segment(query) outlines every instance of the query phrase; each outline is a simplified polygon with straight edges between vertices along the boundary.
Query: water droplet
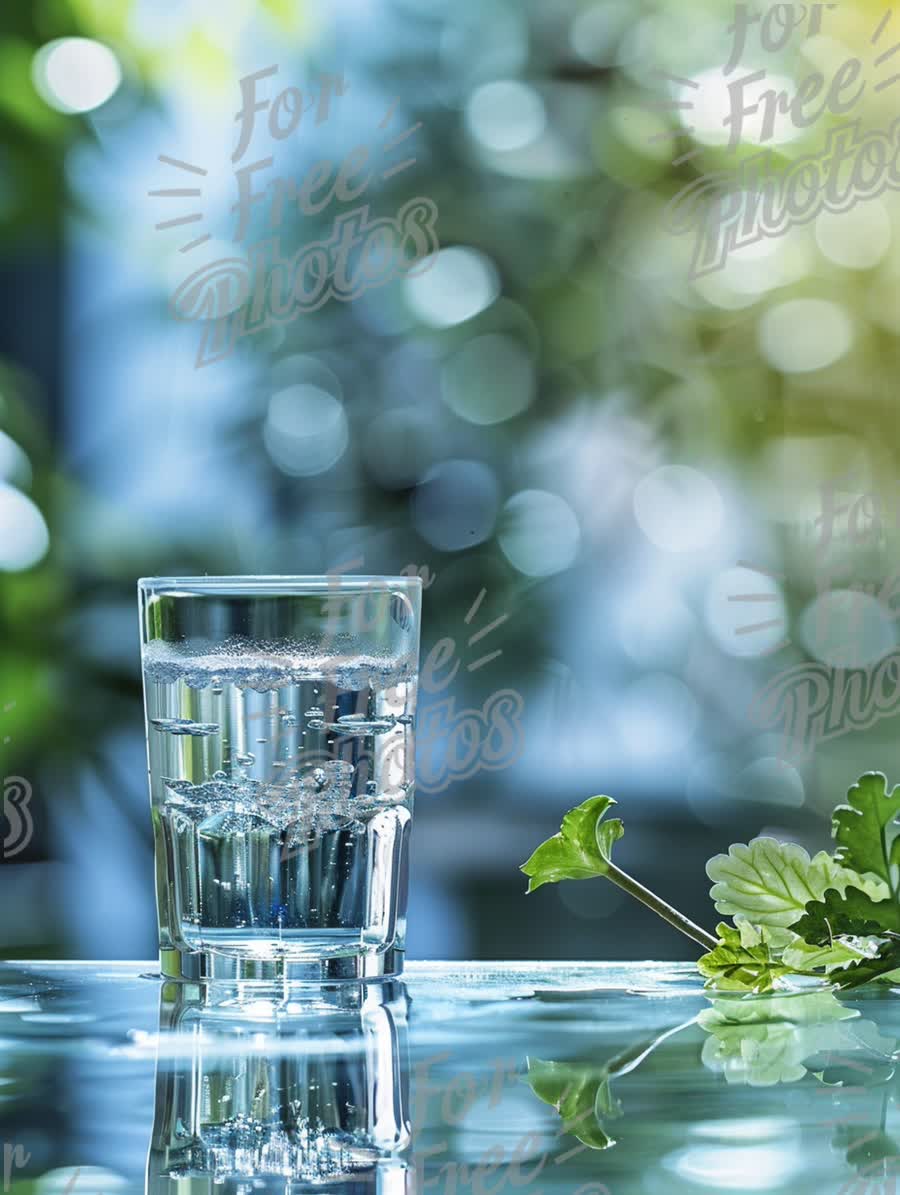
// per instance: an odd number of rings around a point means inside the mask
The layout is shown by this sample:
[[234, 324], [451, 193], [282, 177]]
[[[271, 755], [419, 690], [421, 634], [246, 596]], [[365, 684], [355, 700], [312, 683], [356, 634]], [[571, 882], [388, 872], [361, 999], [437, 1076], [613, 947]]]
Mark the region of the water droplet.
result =
[[404, 714], [397, 717], [396, 720], [398, 724], [407, 725], [412, 725], [414, 721], [414, 716], [410, 714]]

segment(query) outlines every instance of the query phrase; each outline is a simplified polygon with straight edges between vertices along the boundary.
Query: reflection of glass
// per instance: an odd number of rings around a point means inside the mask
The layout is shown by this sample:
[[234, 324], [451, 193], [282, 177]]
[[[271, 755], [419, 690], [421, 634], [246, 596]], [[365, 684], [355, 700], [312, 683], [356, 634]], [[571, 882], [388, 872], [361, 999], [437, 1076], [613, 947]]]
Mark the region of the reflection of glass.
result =
[[421, 583], [418, 578], [273, 578], [146, 579], [140, 582], [142, 645], [162, 973], [188, 979], [340, 978], [396, 974], [402, 969], [406, 908], [407, 851], [414, 785], [412, 729], [415, 713]]
[[281, 1000], [233, 991], [210, 998], [209, 989], [167, 983], [162, 990], [154, 1122], [147, 1174], [147, 1195], [193, 1195], [213, 1189], [225, 1195], [248, 1195], [252, 1191], [383, 1192], [393, 1195], [412, 1189], [406, 1155], [412, 1137], [407, 1119], [406, 990], [396, 980], [381, 984], [344, 984]]

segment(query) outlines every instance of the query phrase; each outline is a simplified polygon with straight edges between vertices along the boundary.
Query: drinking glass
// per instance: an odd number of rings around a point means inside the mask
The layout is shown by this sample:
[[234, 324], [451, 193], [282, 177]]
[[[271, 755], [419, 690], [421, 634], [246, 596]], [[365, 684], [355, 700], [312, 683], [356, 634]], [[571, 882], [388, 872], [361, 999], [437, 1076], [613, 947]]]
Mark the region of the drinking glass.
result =
[[322, 979], [396, 975], [402, 970], [408, 881], [408, 847], [414, 790], [413, 737], [418, 667], [421, 583], [417, 577], [320, 577], [143, 578], [139, 583], [144, 691], [162, 973], [174, 979]]

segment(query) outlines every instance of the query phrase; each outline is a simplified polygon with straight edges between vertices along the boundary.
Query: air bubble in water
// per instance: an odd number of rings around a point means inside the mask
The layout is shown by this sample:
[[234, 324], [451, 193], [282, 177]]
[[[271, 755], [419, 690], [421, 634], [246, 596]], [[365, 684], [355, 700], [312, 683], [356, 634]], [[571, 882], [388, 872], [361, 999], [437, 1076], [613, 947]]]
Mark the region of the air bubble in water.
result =
[[159, 731], [179, 736], [208, 737], [218, 733], [220, 729], [219, 724], [197, 722], [191, 719], [181, 718], [149, 718], [150, 723]]
[[222, 770], [218, 770], [213, 772], [211, 778], [212, 780], [221, 782], [227, 780], [227, 773]]
[[297, 718], [293, 713], [287, 712], [282, 715], [282, 722], [287, 727], [292, 727], [297, 725]]
[[325, 724], [325, 728], [345, 734], [365, 736], [386, 733], [395, 727], [396, 720], [393, 716], [368, 720], [362, 714], [350, 714], [339, 717], [336, 723]]
[[243, 766], [252, 766], [255, 762], [255, 756], [251, 753], [245, 753], [234, 756], [237, 763]]
[[316, 768], [313, 773], [313, 778], [316, 785], [320, 790], [323, 787], [326, 781], [326, 771], [322, 768]]

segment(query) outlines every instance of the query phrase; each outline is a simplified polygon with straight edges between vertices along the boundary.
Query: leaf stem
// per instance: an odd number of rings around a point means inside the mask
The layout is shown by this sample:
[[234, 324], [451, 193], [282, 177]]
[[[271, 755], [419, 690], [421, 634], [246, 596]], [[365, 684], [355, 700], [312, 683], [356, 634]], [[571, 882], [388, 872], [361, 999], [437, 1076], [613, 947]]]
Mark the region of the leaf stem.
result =
[[617, 1077], [626, 1075], [636, 1068], [659, 1046], [668, 1039], [695, 1024], [697, 1020], [697, 1015], [651, 1038], [645, 1038], [635, 1045], [630, 1047], [616, 1055], [605, 1064], [605, 1068], [610, 1077]]
[[718, 940], [625, 872], [609, 861], [608, 868], [605, 874], [608, 879], [642, 903], [675, 928], [707, 950], [713, 950], [719, 945]]

